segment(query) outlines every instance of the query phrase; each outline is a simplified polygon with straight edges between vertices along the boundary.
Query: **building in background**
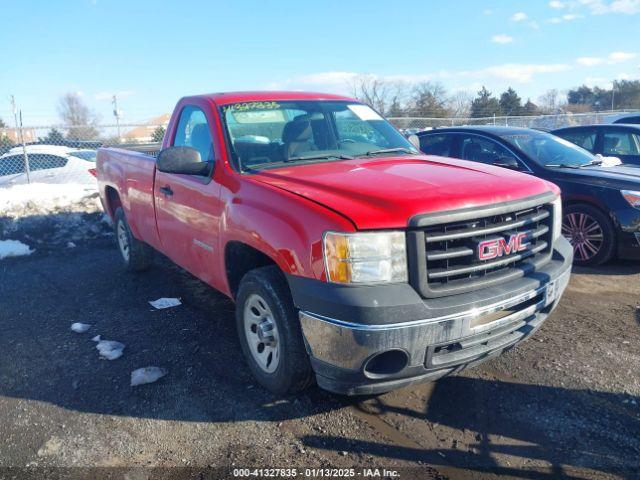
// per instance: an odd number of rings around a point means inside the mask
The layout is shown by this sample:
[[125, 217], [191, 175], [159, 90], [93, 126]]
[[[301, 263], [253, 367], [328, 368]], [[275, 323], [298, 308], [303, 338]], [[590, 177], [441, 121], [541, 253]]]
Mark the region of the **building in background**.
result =
[[159, 126], [166, 127], [171, 116], [169, 113], [166, 113], [154, 118], [143, 124], [135, 127], [122, 134], [122, 143], [148, 143], [153, 141], [152, 137], [154, 132]]

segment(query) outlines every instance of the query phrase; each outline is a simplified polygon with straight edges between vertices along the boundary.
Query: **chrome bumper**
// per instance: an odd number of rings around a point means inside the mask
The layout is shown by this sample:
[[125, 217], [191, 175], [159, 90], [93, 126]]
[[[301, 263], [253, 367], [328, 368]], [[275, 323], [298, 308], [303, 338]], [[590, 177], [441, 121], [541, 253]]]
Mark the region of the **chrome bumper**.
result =
[[[300, 319], [304, 336], [313, 359], [338, 368], [351, 371], [361, 371], [367, 359], [380, 352], [399, 348], [408, 354], [408, 370], [415, 371], [415, 367], [423, 367], [424, 372], [439, 370], [472, 362], [481, 356], [516, 343], [538, 328], [553, 309], [569, 282], [570, 269], [566, 269], [563, 273], [545, 285], [505, 301], [451, 315], [423, 320], [381, 325], [366, 325], [324, 317], [305, 311], [300, 311]], [[456, 351], [440, 354], [437, 346], [445, 346], [455, 343], [461, 346]]]

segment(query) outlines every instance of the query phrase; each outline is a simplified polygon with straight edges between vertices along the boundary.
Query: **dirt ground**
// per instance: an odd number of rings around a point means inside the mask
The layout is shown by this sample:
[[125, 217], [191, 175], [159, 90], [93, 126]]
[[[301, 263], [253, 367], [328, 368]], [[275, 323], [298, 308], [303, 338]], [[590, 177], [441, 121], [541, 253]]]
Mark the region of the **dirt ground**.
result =
[[[298, 477], [308, 468], [342, 468], [346, 471], [309, 471], [312, 479], [337, 474], [365, 477], [378, 467], [380, 476], [393, 477], [391, 470], [406, 478], [640, 478], [640, 264], [618, 262], [596, 270], [576, 270], [561, 304], [537, 334], [500, 358], [441, 381], [400, 390], [375, 398], [343, 398], [313, 388], [299, 398], [277, 399], [254, 384], [242, 360], [234, 328], [231, 303], [161, 257], [150, 271], [137, 275], [125, 274], [105, 225], [71, 249], [63, 243], [38, 248], [32, 256], [0, 260], [0, 478], [54, 478], [60, 476], [127, 478], [234, 478], [234, 468], [297, 468]], [[129, 384], [132, 369], [153, 365], [168, 369], [168, 375], [153, 384], [132, 388]], [[101, 360], [91, 338], [97, 335], [126, 344], [123, 357], [113, 361]], [[147, 302], [161, 297], [181, 297], [183, 306], [156, 311]], [[92, 324], [88, 333], [76, 334], [69, 329], [73, 321]]]

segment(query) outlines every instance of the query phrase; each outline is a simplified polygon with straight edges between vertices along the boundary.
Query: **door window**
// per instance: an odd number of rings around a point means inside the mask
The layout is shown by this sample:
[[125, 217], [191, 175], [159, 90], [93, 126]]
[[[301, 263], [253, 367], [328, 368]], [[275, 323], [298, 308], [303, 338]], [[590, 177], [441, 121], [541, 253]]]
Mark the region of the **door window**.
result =
[[580, 130], [565, 132], [560, 133], [559, 137], [560, 136], [566, 140], [579, 146], [589, 151], [594, 152], [597, 134], [596, 130], [592, 129], [582, 129]]
[[210, 167], [207, 175], [210, 174], [214, 163], [214, 152], [210, 129], [204, 113], [200, 108], [193, 106], [186, 106], [182, 111], [177, 128], [174, 141], [172, 146], [186, 146], [194, 148], [200, 153], [201, 161], [208, 163]]
[[438, 134], [436, 135], [428, 135], [420, 136], [420, 147], [423, 152], [427, 154], [447, 157], [451, 156], [451, 149], [453, 137], [452, 135]]
[[640, 155], [640, 135], [631, 132], [623, 131], [608, 131], [603, 134], [603, 154], [612, 156], [623, 155]]
[[68, 159], [60, 156], [47, 154], [28, 154], [29, 165], [30, 171], [35, 171], [52, 169], [65, 167], [68, 161]]
[[492, 140], [476, 136], [463, 137], [461, 148], [461, 154], [460, 158], [487, 164], [492, 164], [499, 161], [505, 162], [509, 160], [518, 164], [518, 160], [508, 150]]
[[14, 155], [6, 157], [0, 159], [0, 176], [13, 175], [17, 174], [24, 173], [26, 170], [24, 166], [24, 157], [21, 153], [20, 155]]

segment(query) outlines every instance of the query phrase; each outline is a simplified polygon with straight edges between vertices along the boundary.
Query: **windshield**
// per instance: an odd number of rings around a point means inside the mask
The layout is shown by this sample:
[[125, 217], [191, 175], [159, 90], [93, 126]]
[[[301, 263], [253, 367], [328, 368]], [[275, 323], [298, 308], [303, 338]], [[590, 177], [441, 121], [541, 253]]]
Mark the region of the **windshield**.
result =
[[84, 160], [92, 162], [96, 161], [97, 150], [83, 150], [81, 151], [74, 151], [69, 153], [69, 155]]
[[360, 156], [381, 156], [395, 154], [419, 154], [413, 145], [370, 107], [357, 103], [322, 101], [268, 101], [230, 104], [221, 108], [230, 144], [230, 149], [241, 170], [270, 168], [284, 165], [348, 159]]
[[576, 168], [592, 164], [599, 163], [597, 158], [589, 152], [574, 144], [563, 139], [547, 133], [534, 131], [522, 131], [524, 132], [508, 133], [499, 136], [505, 140], [526, 153], [533, 160], [545, 167], [563, 167]]

